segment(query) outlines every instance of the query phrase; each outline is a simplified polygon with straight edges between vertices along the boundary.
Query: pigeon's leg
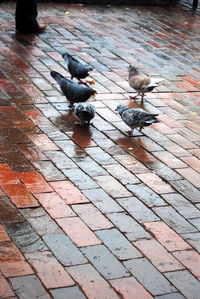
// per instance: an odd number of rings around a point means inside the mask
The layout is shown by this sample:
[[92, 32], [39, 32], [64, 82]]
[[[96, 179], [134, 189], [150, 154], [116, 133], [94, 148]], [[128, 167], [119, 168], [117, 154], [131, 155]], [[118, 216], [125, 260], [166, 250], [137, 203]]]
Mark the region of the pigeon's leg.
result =
[[88, 87], [88, 86], [87, 82], [85, 82], [81, 80], [79, 80], [78, 84], [82, 84]]
[[127, 131], [124, 133], [127, 133], [130, 138], [133, 134], [134, 129], [132, 130]]
[[144, 127], [140, 127], [139, 132], [141, 132], [142, 131]]
[[141, 96], [141, 101], [143, 102], [144, 97], [144, 93], [142, 93]]
[[129, 96], [130, 99], [134, 99], [134, 100], [140, 95], [139, 91], [135, 96]]

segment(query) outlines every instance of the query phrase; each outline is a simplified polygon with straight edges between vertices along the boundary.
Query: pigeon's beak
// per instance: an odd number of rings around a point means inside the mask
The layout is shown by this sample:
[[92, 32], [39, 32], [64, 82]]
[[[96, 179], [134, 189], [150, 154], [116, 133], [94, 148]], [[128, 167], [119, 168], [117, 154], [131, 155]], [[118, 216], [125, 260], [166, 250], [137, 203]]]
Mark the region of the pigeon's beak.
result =
[[94, 90], [94, 94], [97, 94], [97, 90], [95, 88]]
[[118, 112], [118, 109], [116, 107], [115, 111]]

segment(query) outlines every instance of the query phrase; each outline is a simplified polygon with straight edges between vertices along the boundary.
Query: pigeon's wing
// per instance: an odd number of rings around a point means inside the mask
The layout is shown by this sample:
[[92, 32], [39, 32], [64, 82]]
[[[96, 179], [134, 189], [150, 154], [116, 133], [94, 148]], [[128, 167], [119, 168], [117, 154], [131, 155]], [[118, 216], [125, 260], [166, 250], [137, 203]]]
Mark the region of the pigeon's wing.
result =
[[150, 83], [150, 78], [148, 77], [137, 76], [139, 75], [135, 76], [131, 76], [133, 77], [129, 78], [129, 85], [136, 90], [141, 90], [144, 86], [148, 86]]
[[122, 114], [122, 118], [127, 125], [131, 127], [132, 126], [134, 126], [138, 124], [139, 122], [140, 117], [139, 112], [139, 110], [137, 109], [132, 108], [125, 110]]

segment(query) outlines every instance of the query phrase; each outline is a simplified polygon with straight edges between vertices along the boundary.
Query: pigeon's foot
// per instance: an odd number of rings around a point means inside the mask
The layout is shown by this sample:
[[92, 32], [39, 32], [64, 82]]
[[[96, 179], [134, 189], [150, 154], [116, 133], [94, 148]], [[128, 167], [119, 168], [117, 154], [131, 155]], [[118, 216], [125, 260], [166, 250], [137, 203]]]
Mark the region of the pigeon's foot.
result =
[[85, 82], [81, 80], [79, 80], [78, 84], [80, 84], [84, 85], [88, 87], [88, 86], [87, 82]]
[[132, 99], [136, 100], [138, 96], [139, 95], [134, 95], [136, 96], [129, 96], [130, 99]]
[[128, 130], [130, 131], [125, 131], [125, 132], [129, 137], [133, 136], [133, 130]]

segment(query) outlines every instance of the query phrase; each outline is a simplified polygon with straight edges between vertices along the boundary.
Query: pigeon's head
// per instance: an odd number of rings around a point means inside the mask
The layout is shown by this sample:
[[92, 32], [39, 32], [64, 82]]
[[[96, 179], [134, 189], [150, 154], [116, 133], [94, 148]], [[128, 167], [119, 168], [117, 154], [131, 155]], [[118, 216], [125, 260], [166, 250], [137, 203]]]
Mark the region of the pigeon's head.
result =
[[88, 65], [87, 70], [88, 76], [90, 73], [93, 69], [93, 67], [89, 66]]
[[133, 65], [129, 65], [128, 68], [129, 72], [133, 73], [134, 75], [134, 73], [137, 74], [138, 72], [138, 71]]
[[120, 106], [119, 104], [115, 110], [116, 111], [121, 115], [127, 108], [128, 107], [124, 107], [126, 106], [120, 104]]

